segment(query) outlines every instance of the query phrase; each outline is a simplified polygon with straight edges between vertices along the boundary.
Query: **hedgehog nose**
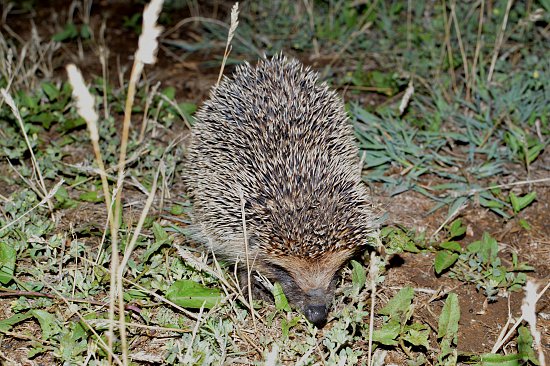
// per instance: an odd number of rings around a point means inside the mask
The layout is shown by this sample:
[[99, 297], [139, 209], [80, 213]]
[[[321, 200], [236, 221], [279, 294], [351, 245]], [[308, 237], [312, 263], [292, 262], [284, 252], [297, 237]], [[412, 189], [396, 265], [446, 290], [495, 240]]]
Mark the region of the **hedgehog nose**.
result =
[[304, 314], [309, 321], [319, 328], [323, 327], [326, 324], [328, 312], [326, 306], [322, 305], [310, 305], [305, 307]]

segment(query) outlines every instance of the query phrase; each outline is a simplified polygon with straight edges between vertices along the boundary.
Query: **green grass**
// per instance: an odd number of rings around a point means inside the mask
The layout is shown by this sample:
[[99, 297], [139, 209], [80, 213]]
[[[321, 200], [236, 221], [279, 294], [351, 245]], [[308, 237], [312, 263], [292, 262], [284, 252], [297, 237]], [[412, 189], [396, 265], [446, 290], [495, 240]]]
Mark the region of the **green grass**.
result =
[[[537, 204], [537, 188], [521, 182], [548, 180], [548, 170], [540, 162], [549, 145], [550, 53], [541, 29], [550, 21], [550, 6], [547, 1], [532, 1], [528, 10], [522, 2], [515, 2], [510, 11], [502, 45], [496, 46], [508, 1], [493, 1], [478, 38], [479, 6], [456, 1], [457, 26], [449, 23], [455, 2], [376, 1], [354, 6], [347, 2], [248, 2], [242, 10], [230, 62], [257, 59], [259, 50], [272, 54], [281, 51], [324, 60], [321, 75], [335, 88], [346, 91], [349, 113], [364, 160], [363, 180], [394, 196], [417, 192], [432, 204], [430, 213], [446, 211], [439, 230], [428, 233], [405, 227], [384, 226], [376, 240], [386, 248], [384, 253], [369, 260], [366, 253], [344, 268], [327, 328], [318, 331], [301, 314], [290, 309], [278, 285], [274, 287], [275, 304], [253, 303], [254, 318], [246, 298], [236, 290], [232, 270], [192, 246], [186, 247], [183, 260], [175, 248], [187, 243], [185, 226], [189, 221], [189, 201], [177, 188], [185, 145], [171, 132], [185, 121], [191, 125], [195, 104], [176, 100], [173, 87], [155, 91], [148, 81], [140, 83], [135, 101], [126, 172], [125, 209], [118, 236], [122, 251], [128, 244], [156, 175], [160, 171], [159, 192], [127, 266], [124, 298], [132, 364], [148, 362], [202, 365], [244, 362], [341, 365], [362, 364], [394, 351], [411, 365], [452, 365], [463, 362], [491, 365], [538, 364], [528, 327], [521, 326], [511, 336], [518, 344], [506, 356], [499, 348], [496, 353], [474, 354], [463, 351], [457, 343], [461, 311], [456, 293], [442, 294], [440, 311], [430, 324], [417, 311], [422, 294], [407, 286], [374, 299], [372, 290], [383, 291], [391, 256], [406, 253], [431, 257], [434, 274], [476, 287], [492, 302], [503, 292], [519, 291], [534, 268], [500, 249], [495, 238], [486, 232], [478, 241], [465, 235], [466, 227], [457, 217], [466, 208], [492, 211], [501, 225], [515, 221], [525, 232], [531, 228], [523, 212]], [[36, 71], [21, 79], [15, 43], [1, 34], [2, 75], [0, 85], [12, 94], [48, 190], [55, 188], [50, 209], [17, 119], [3, 101], [0, 110], [0, 184], [5, 187], [0, 206], [0, 298], [5, 317], [0, 318], [2, 340], [16, 340], [29, 358], [52, 364], [105, 364], [109, 357], [107, 343], [111, 252], [105, 200], [84, 120], [77, 115], [67, 81], [53, 77], [47, 59], [33, 70], [36, 53], [21, 61], [22, 69]], [[116, 185], [121, 122], [127, 90], [94, 79], [89, 86], [100, 114], [100, 146], [112, 188]], [[60, 42], [94, 44], [86, 21], [61, 25], [51, 41], [31, 39], [28, 49], [57, 54]], [[213, 44], [224, 45], [227, 29], [215, 23], [203, 22], [203, 38], [187, 50], [212, 53], [206, 64], [219, 65], [224, 51], [211, 49]], [[403, 113], [398, 107], [409, 84], [416, 88]], [[123, 345], [117, 337], [111, 351], [120, 360]], [[148, 120], [145, 141], [138, 141], [144, 114]], [[498, 52], [492, 75], [488, 81], [494, 52]], [[127, 28], [140, 29], [137, 23], [128, 18]], [[365, 97], [384, 101], [373, 105], [364, 102]], [[372, 347], [368, 343], [373, 320]]]

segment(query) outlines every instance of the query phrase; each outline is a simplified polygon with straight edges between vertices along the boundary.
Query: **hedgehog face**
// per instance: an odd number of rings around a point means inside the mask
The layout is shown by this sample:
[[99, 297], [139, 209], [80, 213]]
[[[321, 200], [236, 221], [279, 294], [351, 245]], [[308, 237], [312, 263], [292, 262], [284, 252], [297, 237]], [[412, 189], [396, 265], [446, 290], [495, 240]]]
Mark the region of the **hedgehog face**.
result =
[[300, 310], [310, 322], [319, 327], [325, 326], [331, 302], [333, 300], [335, 288], [339, 278], [338, 274], [341, 267], [346, 260], [352, 255], [352, 251], [343, 251], [341, 252], [329, 252], [318, 258], [310, 258], [280, 257], [265, 264], [266, 269], [272, 280], [276, 281], [280, 283], [287, 298], [292, 305]]

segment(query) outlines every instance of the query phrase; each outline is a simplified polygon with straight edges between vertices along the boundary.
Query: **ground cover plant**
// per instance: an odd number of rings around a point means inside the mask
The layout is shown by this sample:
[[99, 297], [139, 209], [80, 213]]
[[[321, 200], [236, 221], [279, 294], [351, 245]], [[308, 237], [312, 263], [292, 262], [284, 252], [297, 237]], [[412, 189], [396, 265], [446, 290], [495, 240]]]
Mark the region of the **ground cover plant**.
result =
[[[546, 1], [370, 1], [366, 2], [262, 1], [245, 3], [165, 1], [157, 23], [142, 13], [144, 2], [110, 3], [87, 1], [31, 1], [4, 2], [0, 46], [0, 355], [3, 364], [138, 364], [461, 365], [539, 365], [549, 358], [550, 323], [548, 319], [550, 157], [548, 153], [550, 105], [550, 3]], [[190, 205], [180, 178], [194, 111], [222, 73], [229, 74], [233, 65], [282, 51], [320, 71], [323, 79], [344, 96], [361, 152], [364, 180], [380, 215], [380, 230], [372, 239], [378, 250], [360, 254], [344, 268], [327, 326], [319, 330], [289, 306], [279, 284], [273, 284], [273, 303], [253, 300], [237, 289], [234, 270], [201, 249], [188, 234]], [[149, 28], [159, 40], [158, 55], [137, 53], [139, 38]], [[86, 85], [76, 94], [79, 79]]]

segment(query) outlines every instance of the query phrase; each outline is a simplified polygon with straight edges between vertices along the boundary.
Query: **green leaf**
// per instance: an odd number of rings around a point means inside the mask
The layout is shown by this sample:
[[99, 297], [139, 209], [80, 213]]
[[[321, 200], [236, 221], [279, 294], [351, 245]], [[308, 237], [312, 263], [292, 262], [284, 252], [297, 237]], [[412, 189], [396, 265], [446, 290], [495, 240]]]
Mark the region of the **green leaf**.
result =
[[379, 314], [389, 316], [397, 319], [401, 318], [401, 315], [406, 313], [410, 307], [414, 296], [414, 289], [408, 286], [403, 288], [380, 310], [379, 309]]
[[56, 34], [52, 37], [52, 40], [56, 42], [62, 42], [77, 37], [79, 33], [78, 32], [77, 28], [74, 23], [67, 23], [64, 29], [60, 32]]
[[178, 305], [187, 308], [195, 308], [197, 309], [203, 307], [207, 309], [210, 309], [216, 305], [221, 301], [221, 293], [219, 289], [206, 287], [192, 280], [178, 280], [170, 286], [166, 293], [167, 298]]
[[57, 99], [60, 93], [58, 89], [53, 83], [49, 82], [43, 82], [41, 85], [43, 91], [50, 101], [53, 101]]
[[60, 123], [58, 128], [56, 129], [60, 132], [61, 132], [65, 133], [70, 131], [81, 127], [86, 125], [86, 121], [83, 118], [80, 117], [76, 118], [69, 118], [65, 119]]
[[536, 198], [536, 192], [532, 192], [527, 194], [522, 197], [518, 197], [512, 192], [510, 192], [510, 201], [512, 205], [514, 211], [516, 214], [533, 202]]
[[447, 338], [452, 339], [454, 344], [456, 344], [456, 342], [458, 331], [458, 324], [460, 317], [460, 308], [457, 294], [453, 293], [450, 293], [447, 298], [443, 307], [441, 314], [439, 318], [438, 329], [438, 338], [446, 337]]
[[80, 29], [80, 37], [83, 39], [87, 39], [91, 38], [91, 32], [90, 28], [87, 24], [83, 24]]
[[534, 365], [539, 365], [539, 363], [533, 347], [533, 338], [528, 328], [524, 326], [520, 326], [518, 329], [518, 339], [517, 337], [518, 352], [521, 357], [523, 361], [531, 361]]
[[466, 231], [466, 226], [463, 225], [461, 219], [456, 219], [458, 220], [453, 221], [449, 227], [448, 229], [450, 234], [449, 240], [450, 239], [462, 236]]
[[447, 241], [449, 242], [444, 242], [439, 245], [440, 248], [449, 250], [451, 251], [460, 253], [462, 251], [462, 247], [461, 246], [458, 242], [454, 241]]
[[425, 330], [421, 331], [422, 330], [410, 329], [403, 337], [404, 340], [416, 346], [422, 346], [427, 349], [429, 349], [429, 331]]
[[353, 287], [357, 294], [365, 285], [366, 283], [366, 272], [364, 267], [358, 262], [354, 260], [351, 261], [352, 269], [352, 281]]
[[166, 87], [162, 92], [162, 94], [168, 98], [169, 100], [173, 100], [175, 97], [175, 88], [173, 87]]
[[79, 200], [81, 201], [90, 202], [94, 203], [103, 202], [103, 197], [98, 195], [98, 191], [93, 190], [91, 191], [85, 192], [79, 195]]
[[482, 366], [519, 366], [523, 364], [519, 362], [522, 357], [517, 354], [499, 355], [501, 354], [485, 354], [480, 356], [481, 362], [477, 365]]
[[300, 317], [293, 317], [293, 318], [287, 321], [284, 317], [281, 321], [281, 325], [282, 335], [283, 339], [288, 339], [290, 331], [290, 329], [299, 323], [300, 319]]
[[61, 186], [57, 191], [54, 196], [58, 202], [58, 204], [56, 204], [56, 207], [63, 208], [73, 208], [77, 206], [78, 206], [78, 202], [74, 200], [71, 199], [66, 188], [67, 187]]
[[496, 200], [489, 200], [482, 197], [479, 197], [479, 202], [481, 206], [488, 208], [503, 208], [504, 206], [504, 204], [503, 203]]
[[531, 230], [531, 226], [528, 222], [528, 221], [524, 219], [520, 219], [518, 222], [519, 225], [524, 229], [528, 231]]
[[42, 340], [50, 340], [54, 336], [61, 332], [61, 327], [58, 323], [58, 318], [53, 314], [47, 312], [43, 310], [32, 310], [31, 312], [33, 316], [37, 319], [40, 325], [42, 332]]
[[528, 149], [527, 156], [527, 161], [529, 164], [533, 162], [545, 148], [545, 145], [541, 143], [538, 143]]
[[273, 293], [275, 305], [277, 310], [282, 310], [286, 312], [292, 311], [291, 310], [291, 309], [287, 299], [279, 282], [276, 282], [274, 285], [272, 293]]
[[379, 329], [374, 330], [372, 340], [377, 343], [390, 346], [395, 346], [399, 343], [396, 340], [399, 334], [401, 327], [399, 320], [393, 320], [387, 323], [386, 323]]
[[434, 267], [436, 274], [440, 274], [446, 269], [452, 266], [457, 260], [459, 258], [459, 254], [451, 252], [447, 250], [441, 250], [443, 251], [438, 251], [435, 257], [434, 263]]
[[155, 239], [155, 241], [166, 241], [168, 238], [169, 237], [165, 230], [161, 225], [156, 222], [154, 222], [153, 225], [153, 232]]
[[438, 364], [449, 365], [456, 365], [457, 357], [457, 352], [456, 348], [458, 329], [458, 324], [460, 317], [460, 309], [457, 295], [453, 293], [450, 293], [447, 298], [439, 318], [438, 327], [438, 338], [441, 338], [441, 343], [440, 345], [441, 349], [438, 358]]
[[0, 283], [6, 284], [12, 280], [14, 272], [16, 260], [16, 250], [10, 245], [4, 242], [0, 242]]
[[30, 313], [29, 312], [21, 314], [16, 314], [6, 319], [0, 320], [0, 332], [5, 332], [10, 331], [13, 325], [14, 325], [25, 320], [30, 318], [34, 316]]

